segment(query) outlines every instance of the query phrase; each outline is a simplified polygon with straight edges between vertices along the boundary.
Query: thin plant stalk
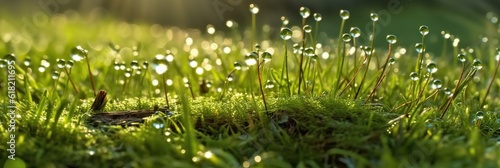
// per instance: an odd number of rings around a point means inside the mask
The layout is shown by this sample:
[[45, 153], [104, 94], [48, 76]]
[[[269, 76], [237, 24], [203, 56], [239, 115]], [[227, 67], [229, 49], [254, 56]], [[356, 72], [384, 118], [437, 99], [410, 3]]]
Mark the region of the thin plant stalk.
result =
[[[500, 60], [497, 60], [497, 65], [496, 63], [495, 69], [492, 76], [487, 88], [486, 92], [482, 100], [481, 105], [480, 107], [482, 108], [486, 104], [486, 100], [492, 85], [493, 85], [494, 81], [495, 81], [497, 72], [500, 66]], [[497, 56], [500, 57], [500, 53], [499, 52]]]
[[380, 85], [384, 79], [385, 75], [384, 75], [389, 62], [390, 56], [392, 53], [392, 45], [393, 44], [389, 43], [388, 51], [388, 55], [387, 56], [384, 64], [383, 67], [382, 71], [373, 89], [369, 95], [365, 102], [366, 103], [372, 98], [377, 89]]
[[167, 83], [166, 85], [165, 73], [163, 73], [162, 76], [162, 82], [164, 93], [166, 104], [168, 109], [169, 108], [170, 108], [169, 100], [168, 100], [167, 85], [166, 87]]
[[66, 74], [68, 74], [68, 79], [69, 79], [71, 83], [73, 88], [78, 95], [78, 91], [71, 77], [70, 72], [71, 71], [67, 71], [69, 70], [65, 67], [64, 69], [65, 69]]
[[[303, 61], [305, 45], [306, 41], [306, 36], [305, 31], [306, 30], [302, 29], [302, 51], [300, 55], [299, 62], [299, 69], [298, 90], [298, 94], [300, 94], [301, 90], [301, 84], [303, 80]], [[304, 27], [306, 22], [306, 20], [304, 17], [302, 20], [302, 27]]]
[[285, 55], [283, 63], [284, 68], [282, 68], [281, 78], [282, 80], [284, 79], [284, 75], [286, 75], [286, 81], [288, 96], [291, 96], [290, 84], [289, 81], [288, 64], [288, 54], [287, 43], [285, 39], [284, 41], [284, 55]]
[[[260, 59], [257, 62], [257, 69], [259, 85], [260, 90], [264, 105], [266, 112], [266, 114], [268, 114], [268, 110], [265, 94], [263, 88], [262, 82], [262, 78], [261, 65], [263, 62], [260, 61]], [[260, 56], [258, 57], [260, 58]]]
[[96, 91], [93, 79], [91, 70], [89, 61], [88, 56], [84, 58], [86, 58], [86, 60], [87, 66], [90, 80], [94, 95], [95, 97], [96, 95]]
[[442, 119], [445, 115], [448, 109], [451, 104], [451, 103], [456, 96], [458, 89], [459, 86], [463, 78], [463, 77], [465, 70], [465, 64], [466, 63], [462, 62], [462, 69], [460, 74], [459, 79], [455, 87], [454, 91], [451, 96], [448, 100], [445, 107], [444, 106], [443, 112], [440, 118]]

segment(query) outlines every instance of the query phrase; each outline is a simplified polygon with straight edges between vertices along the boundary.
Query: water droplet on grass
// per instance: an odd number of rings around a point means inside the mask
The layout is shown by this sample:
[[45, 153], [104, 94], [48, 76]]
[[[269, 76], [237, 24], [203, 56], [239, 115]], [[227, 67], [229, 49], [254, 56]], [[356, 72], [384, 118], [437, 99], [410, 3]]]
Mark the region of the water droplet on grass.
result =
[[174, 56], [170, 50], [167, 50], [166, 53], [165, 57], [166, 61], [171, 62], [174, 60]]
[[256, 14], [260, 11], [259, 10], [258, 6], [254, 4], [250, 4], [249, 9], [252, 14]]
[[389, 64], [390, 65], [396, 64], [394, 63], [396, 62], [395, 58], [393, 58], [391, 57], [388, 62]]
[[242, 68], [242, 64], [239, 62], [234, 62], [234, 64], [233, 65], [235, 70], [241, 70]]
[[31, 64], [31, 59], [28, 57], [26, 57], [23, 62], [24, 66], [29, 67]]
[[347, 10], [340, 10], [340, 17], [344, 20], [345, 20], [349, 19], [350, 15], [349, 11]]
[[344, 33], [342, 36], [342, 38], [343, 42], [347, 43], [351, 41], [352, 40], [352, 36], [348, 33]]
[[74, 61], [72, 60], [68, 60], [66, 63], [66, 68], [71, 69], [73, 67], [74, 63]]
[[56, 80], [57, 79], [58, 79], [60, 75], [58, 71], [53, 71], [52, 74], [52, 79]]
[[480, 120], [484, 119], [484, 115], [485, 115], [483, 111], [478, 111], [477, 113], [476, 111], [475, 118], [475, 119]]
[[130, 68], [126, 68], [125, 73], [124, 72], [125, 77], [129, 78], [132, 74], [132, 70]]
[[95, 150], [88, 150], [88, 152], [87, 153], [92, 156], [96, 153]]
[[387, 35], [386, 38], [387, 42], [391, 44], [395, 44], [397, 41], [397, 37], [396, 36], [391, 34], [392, 35]]
[[4, 60], [9, 61], [14, 61], [15, 63], [16, 59], [16, 56], [13, 54], [7, 54], [6, 56], [5, 54]]
[[423, 26], [420, 26], [419, 30], [421, 35], [425, 36], [426, 35], [429, 33], [429, 28], [425, 25], [421, 25]]
[[309, 57], [311, 57], [315, 55], [314, 53], [314, 49], [311, 47], [309, 47], [304, 50], [304, 54]]
[[215, 29], [213, 25], [209, 24], [208, 24], [206, 28], [208, 34], [212, 34], [211, 35], [215, 33]]
[[137, 60], [133, 60], [131, 63], [131, 67], [134, 71], [135, 70], [139, 69], [139, 64]]
[[285, 27], [285, 28], [282, 29], [280, 33], [280, 37], [284, 40], [288, 40], [292, 38], [292, 33], [291, 29]]
[[440, 89], [442, 86], [442, 81], [438, 79], [437, 79], [433, 80], [433, 81], [431, 85], [432, 88], [435, 89]]
[[427, 71], [432, 74], [436, 72], [438, 69], [437, 70], [437, 65], [433, 62], [431, 62], [427, 64]]
[[372, 48], [368, 46], [364, 46], [363, 49], [365, 53], [366, 56], [370, 56], [372, 53]]
[[87, 55], [88, 53], [89, 52], [80, 46], [78, 46], [74, 47], [71, 51], [71, 57], [74, 61], [78, 62], [85, 58]]
[[482, 69], [482, 63], [479, 59], [475, 58], [477, 59], [474, 59], [473, 63], [473, 67], [478, 70]]
[[7, 62], [3, 59], [0, 59], [0, 68], [5, 68], [7, 66]]
[[466, 55], [462, 53], [460, 54], [458, 54], [457, 57], [460, 62], [465, 62], [466, 60]]
[[445, 95], [447, 95], [449, 97], [453, 96], [452, 95], [451, 89], [447, 88], [442, 89], [444, 90]]
[[370, 19], [374, 22], [378, 21], [379, 17], [377, 13], [370, 13]]
[[312, 31], [312, 27], [309, 25], [305, 25], [303, 28], [304, 32], [307, 33], [311, 33]]
[[142, 65], [143, 70], [144, 69], [146, 69], [150, 66], [149, 65], [148, 61], [144, 61]]
[[300, 10], [300, 14], [304, 20], [305, 19], [308, 18], [310, 16], [310, 12], [309, 8], [305, 7], [301, 7]]
[[411, 72], [410, 74], [410, 78], [412, 81], [416, 81], [420, 78], [419, 77], [417, 72]]
[[281, 17], [282, 24], [283, 26], [287, 26], [289, 24], [289, 20], [284, 16]]
[[273, 81], [271, 80], [267, 80], [266, 84], [265, 85], [266, 90], [267, 89], [271, 89], [275, 87], [275, 85]]
[[161, 122], [156, 122], [152, 123], [153, 127], [157, 129], [162, 129], [164, 126], [163, 122], [159, 121]]
[[417, 43], [415, 44], [415, 48], [417, 52], [417, 53], [421, 53], [424, 52], [424, 47], [422, 43]]
[[265, 62], [267, 62], [271, 61], [272, 57], [272, 54], [268, 52], [264, 52], [263, 54], [262, 52], [262, 58], [263, 58]]
[[153, 61], [153, 68], [154, 68], [156, 73], [161, 75], [162, 74], [166, 72], [168, 70], [167, 63], [163, 55], [159, 54], [158, 54]]
[[294, 44], [293, 45], [293, 50], [294, 54], [301, 54], [302, 50], [302, 46], [301, 48], [300, 44], [296, 43]]
[[315, 21], [320, 22], [322, 19], [322, 15], [319, 13], [314, 13], [314, 15], [313, 16]]
[[57, 67], [62, 69], [63, 68], [65, 67], [66, 61], [63, 59], [58, 59], [56, 60], [57, 64]]
[[120, 68], [120, 63], [119, 62], [115, 62], [114, 64], [114, 68], [115, 70], [119, 70]]
[[351, 27], [350, 30], [351, 37], [352, 35], [354, 38], [358, 38], [361, 34], [361, 32], [359, 28], [357, 27]]
[[245, 57], [245, 63], [249, 66], [251, 66], [257, 64], [258, 54], [255, 52], [254, 52], [247, 54]]

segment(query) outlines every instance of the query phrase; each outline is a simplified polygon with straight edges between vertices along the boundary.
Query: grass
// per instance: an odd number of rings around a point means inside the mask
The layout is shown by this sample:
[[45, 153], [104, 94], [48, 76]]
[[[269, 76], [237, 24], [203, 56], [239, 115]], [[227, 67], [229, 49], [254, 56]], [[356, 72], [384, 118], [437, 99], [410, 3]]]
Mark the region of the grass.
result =
[[[1, 152], [0, 159], [8, 167], [65, 167], [500, 167], [500, 146], [499, 81], [496, 73], [498, 66], [498, 32], [490, 32], [491, 36], [474, 46], [461, 46], [457, 43], [458, 35], [442, 36], [429, 25], [408, 32], [422, 33], [422, 39], [415, 39], [419, 49], [397, 45], [397, 35], [387, 35], [388, 48], [374, 48], [375, 39], [368, 44], [355, 44], [359, 28], [351, 27], [351, 33], [340, 30], [338, 39], [322, 36], [316, 27], [329, 18], [311, 20], [309, 8], [302, 8], [301, 15], [294, 16], [302, 19], [301, 25], [290, 25], [284, 21], [282, 27], [256, 34], [258, 10], [252, 12], [251, 33], [238, 32], [234, 27], [224, 28], [207, 27], [208, 31], [142, 24], [120, 23], [113, 19], [104, 17], [94, 20], [70, 13], [51, 17], [53, 25], [43, 26], [27, 35], [16, 28], [19, 23], [14, 17], [7, 17], [0, 23], [4, 46], [0, 44], [0, 51], [7, 54], [2, 61], [2, 93], [10, 93], [1, 99], [3, 112], [9, 110], [12, 105], [16, 105], [15, 116], [5, 112], [0, 115], [0, 139], [8, 141], [15, 134], [15, 161], [9, 159], [10, 153]], [[426, 45], [436, 45], [453, 50], [453, 55], [440, 53], [448, 52], [426, 50]], [[437, 37], [449, 42], [437, 44], [424, 40], [429, 37]], [[376, 14], [372, 13], [367, 21], [377, 25]], [[6, 151], [11, 147], [3, 141], [0, 149]], [[11, 119], [15, 120], [15, 133], [8, 124]], [[71, 58], [74, 52], [81, 52], [79, 59]], [[9, 87], [8, 81], [16, 79], [15, 87]], [[14, 95], [15, 104], [10, 104], [9, 95]], [[332, 21], [350, 22], [339, 17]]]

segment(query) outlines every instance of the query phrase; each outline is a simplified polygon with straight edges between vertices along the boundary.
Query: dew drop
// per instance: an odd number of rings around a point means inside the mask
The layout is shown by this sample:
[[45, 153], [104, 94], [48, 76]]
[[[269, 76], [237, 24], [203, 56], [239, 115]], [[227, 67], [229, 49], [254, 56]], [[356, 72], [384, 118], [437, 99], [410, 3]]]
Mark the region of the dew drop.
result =
[[249, 9], [252, 14], [256, 14], [260, 11], [259, 10], [258, 6], [254, 4], [250, 4]]
[[422, 43], [417, 43], [415, 44], [415, 48], [417, 52], [417, 53], [421, 53], [424, 52], [424, 47]]
[[357, 27], [351, 27], [350, 29], [350, 33], [352, 37], [357, 38], [361, 35], [361, 32], [359, 28]]
[[213, 34], [215, 33], [215, 29], [213, 25], [209, 24], [208, 24], [206, 28], [207, 29], [207, 33], [212, 35]]
[[410, 78], [412, 81], [416, 81], [420, 78], [419, 77], [417, 72], [411, 72], [410, 74]]
[[391, 57], [388, 62], [389, 64], [390, 65], [396, 64], [394, 63], [396, 62], [395, 58]]
[[63, 59], [56, 59], [58, 69], [59, 68], [64, 68], [66, 63], [67, 62]]
[[13, 54], [8, 54], [4, 56], [4, 59], [7, 61], [14, 61], [15, 63], [16, 59], [16, 56]]
[[265, 85], [266, 90], [267, 89], [271, 89], [275, 87], [275, 85], [273, 81], [269, 80], [268, 79]]
[[305, 25], [303, 28], [304, 32], [307, 33], [311, 33], [312, 31], [312, 27], [309, 25]]
[[391, 34], [392, 35], [387, 35], [386, 38], [387, 42], [391, 44], [395, 44], [397, 41], [397, 37], [396, 36]]
[[167, 50], [166, 52], [166, 56], [165, 57], [166, 61], [171, 62], [174, 60], [174, 56], [170, 50]]
[[484, 119], [484, 115], [485, 115], [483, 111], [478, 111], [477, 113], [476, 111], [475, 118], [475, 119], [480, 120]]
[[144, 69], [146, 69], [150, 66], [149, 65], [148, 61], [144, 61], [142, 65], [143, 70]]
[[309, 47], [304, 50], [304, 54], [307, 56], [312, 57], [316, 54], [314, 54], [314, 49], [311, 47]]
[[293, 45], [293, 50], [294, 54], [301, 54], [302, 50], [302, 46], [301, 48], [300, 44], [296, 43]]
[[319, 13], [314, 13], [314, 15], [313, 16], [315, 21], [320, 22], [322, 19], [322, 15]]
[[7, 66], [7, 62], [3, 59], [0, 59], [0, 68], [5, 68]]
[[351, 41], [352, 40], [352, 36], [348, 33], [344, 33], [342, 36], [342, 39], [344, 43], [347, 43]]
[[345, 20], [349, 19], [350, 15], [349, 11], [347, 10], [340, 10], [340, 17], [344, 20]]
[[42, 59], [44, 60], [41, 60], [40, 66], [44, 67], [45, 68], [46, 68], [50, 67], [50, 63], [45, 59]]
[[135, 70], [139, 69], [139, 64], [137, 60], [133, 60], [131, 63], [131, 67], [134, 71]]
[[254, 52], [247, 54], [245, 57], [245, 63], [249, 66], [251, 66], [257, 64], [258, 54], [255, 52]]
[[157, 74], [161, 74], [160, 75], [164, 73], [168, 70], [167, 63], [163, 55], [159, 54], [158, 54], [153, 61], [153, 68]]
[[433, 80], [433, 81], [431, 85], [432, 89], [441, 89], [442, 85], [442, 81], [438, 79], [437, 79]]
[[419, 30], [421, 35], [425, 36], [426, 35], [429, 33], [429, 28], [425, 25], [421, 25], [423, 26], [420, 26]]
[[309, 8], [305, 7], [301, 7], [300, 10], [300, 14], [304, 20], [305, 19], [308, 18], [310, 16], [310, 12]]
[[377, 13], [370, 13], [370, 19], [374, 22], [378, 21], [379, 17]]
[[272, 54], [268, 52], [264, 52], [263, 54], [262, 52], [262, 58], [263, 58], [265, 62], [267, 62], [271, 61], [272, 57]]
[[73, 60], [70, 60], [66, 61], [66, 68], [71, 69], [73, 67], [74, 63], [74, 61]]
[[466, 55], [461, 53], [462, 54], [458, 54], [457, 57], [460, 62], [465, 62], [466, 60]]
[[129, 78], [132, 74], [132, 69], [128, 68], [126, 68], [125, 73], [124, 72], [125, 77]]
[[283, 26], [287, 26], [289, 24], [289, 20], [284, 16], [281, 17], [282, 24]]
[[292, 38], [292, 32], [290, 28], [286, 28], [286, 27], [282, 29], [280, 33], [280, 37], [284, 40], [288, 40]]
[[78, 46], [74, 47], [71, 51], [71, 57], [74, 61], [78, 62], [85, 58], [87, 55], [88, 53], [89, 52], [80, 46]]
[[364, 46], [363, 49], [365, 53], [366, 56], [370, 56], [372, 53], [372, 48], [368, 46]]
[[60, 75], [58, 71], [53, 71], [52, 74], [52, 79], [56, 80], [57, 79], [58, 79]]
[[237, 27], [235, 26], [237, 25], [235, 21], [231, 20], [227, 20], [226, 22], [226, 26], [229, 28]]
[[91, 156], [92, 156], [96, 153], [95, 150], [88, 150], [88, 154]]
[[234, 62], [234, 64], [233, 65], [235, 70], [241, 70], [242, 68], [242, 64], [239, 62]]
[[26, 57], [23, 62], [24, 66], [29, 67], [31, 64], [31, 58], [27, 57]]
[[120, 68], [120, 63], [116, 61], [114, 64], [114, 68], [115, 70], [119, 70]]
[[482, 63], [479, 59], [475, 58], [477, 59], [474, 59], [473, 63], [473, 67], [478, 70], [482, 69]]
[[162, 129], [164, 126], [163, 122], [159, 121], [161, 122], [156, 122], [152, 123], [153, 127], [157, 129]]
[[437, 65], [433, 62], [431, 62], [427, 64], [427, 71], [432, 74], [436, 72], [438, 69], [437, 70]]
[[229, 74], [227, 77], [227, 81], [231, 82], [232, 81], [234, 80], [234, 76], [233, 73]]
[[452, 95], [451, 89], [447, 88], [442, 89], [444, 90], [445, 95], [448, 95], [450, 98]]

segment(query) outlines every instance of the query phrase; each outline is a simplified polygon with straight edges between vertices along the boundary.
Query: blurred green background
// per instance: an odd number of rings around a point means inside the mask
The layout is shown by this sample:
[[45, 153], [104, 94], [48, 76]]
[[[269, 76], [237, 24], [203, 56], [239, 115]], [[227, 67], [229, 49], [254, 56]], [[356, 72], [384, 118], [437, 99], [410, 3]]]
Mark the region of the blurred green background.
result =
[[[441, 44], [441, 31], [446, 31], [461, 38], [460, 46], [472, 45], [480, 42], [480, 37], [484, 35], [498, 39], [499, 30], [488, 21], [486, 16], [490, 11], [490, 16], [494, 16], [500, 12], [500, 1], [496, 0], [387, 0], [383, 1], [357, 0], [254, 0], [250, 1], [238, 0], [108, 0], [22, 0], [16, 1], [0, 0], [1, 17], [20, 17], [22, 22], [41, 20], [44, 14], [48, 16], [69, 11], [76, 11], [83, 16], [110, 16], [119, 20], [135, 23], [156, 23], [168, 26], [175, 26], [183, 28], [197, 28], [204, 29], [207, 24], [214, 24], [219, 30], [224, 30], [225, 21], [229, 19], [234, 20], [242, 27], [249, 26], [250, 21], [249, 4], [254, 3], [259, 5], [258, 24], [268, 24], [275, 27], [281, 26], [280, 17], [285, 15], [291, 20], [290, 25], [300, 25], [299, 7], [304, 6], [309, 7], [313, 13], [318, 12], [324, 16], [319, 29], [332, 37], [337, 37], [340, 23], [339, 10], [344, 9], [349, 10], [351, 14], [346, 26], [346, 32], [352, 26], [358, 26], [365, 33], [369, 33], [369, 12], [375, 12], [380, 14], [379, 26], [376, 28], [380, 30], [376, 37], [377, 40], [384, 41], [387, 34], [394, 34], [398, 36], [398, 43], [411, 46], [420, 41], [420, 35], [417, 28], [421, 25], [426, 25], [430, 27], [429, 42]], [[436, 50], [441, 51], [435, 46], [429, 46], [428, 51]], [[308, 24], [315, 25], [311, 17]], [[385, 42], [379, 42], [378, 44], [385, 46]]]

